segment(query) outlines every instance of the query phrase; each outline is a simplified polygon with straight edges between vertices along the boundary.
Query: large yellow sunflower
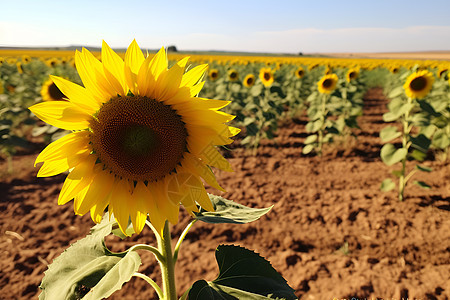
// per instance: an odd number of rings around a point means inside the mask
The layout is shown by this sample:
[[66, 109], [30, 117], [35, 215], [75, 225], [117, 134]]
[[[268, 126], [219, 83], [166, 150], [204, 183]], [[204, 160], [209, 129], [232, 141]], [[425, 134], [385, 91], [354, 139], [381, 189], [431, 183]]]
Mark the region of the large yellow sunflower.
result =
[[403, 87], [407, 96], [410, 98], [419, 98], [419, 99], [424, 97], [428, 94], [431, 89], [434, 82], [434, 78], [431, 72], [425, 70], [415, 72], [408, 76], [405, 83]]
[[84, 87], [59, 77], [51, 76], [56, 85], [70, 101], [43, 102], [29, 108], [34, 114], [47, 123], [73, 132], [47, 146], [36, 159], [36, 163], [43, 163], [37, 176], [52, 176], [71, 169], [64, 183], [58, 199], [58, 204], [62, 205], [74, 198], [74, 213], [82, 215], [90, 211], [93, 220], [99, 223], [107, 205], [124, 233], [130, 220], [136, 233], [141, 232], [148, 215], [152, 224], [161, 232], [166, 220], [174, 224], [178, 221], [179, 207], [181, 203], [190, 213], [198, 211], [197, 204], [210, 212], [214, 209], [200, 178], [214, 188], [222, 190], [209, 166], [232, 171], [229, 164], [214, 146], [232, 143], [230, 138], [238, 133], [238, 129], [225, 125], [235, 117], [218, 110], [230, 102], [197, 97], [203, 85], [201, 79], [208, 65], [200, 65], [184, 73], [188, 58], [184, 58], [168, 70], [168, 62], [164, 48], [152, 57], [145, 57], [134, 39], [126, 52], [124, 60], [103, 41], [101, 63], [87, 49], [75, 53], [76, 66]]
[[338, 80], [338, 76], [335, 74], [330, 74], [322, 77], [320, 81], [316, 84], [318, 84], [318, 89], [320, 93], [329, 94], [335, 90]]
[[263, 86], [269, 87], [273, 84], [274, 80], [274, 76], [272, 72], [271, 68], [261, 68], [260, 70], [259, 77], [262, 82], [265, 85]]
[[51, 101], [64, 100], [65, 96], [55, 84], [51, 78], [44, 82], [40, 92], [43, 101]]

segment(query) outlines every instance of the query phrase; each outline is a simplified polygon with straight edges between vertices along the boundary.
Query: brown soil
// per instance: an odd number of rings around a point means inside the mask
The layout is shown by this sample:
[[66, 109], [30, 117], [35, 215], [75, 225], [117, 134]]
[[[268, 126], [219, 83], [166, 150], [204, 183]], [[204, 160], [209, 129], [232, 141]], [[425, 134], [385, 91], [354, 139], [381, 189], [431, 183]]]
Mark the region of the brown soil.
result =
[[[182, 247], [177, 265], [177, 284], [180, 294], [198, 279], [213, 280], [218, 273], [213, 250], [220, 244], [237, 244], [256, 251], [270, 261], [296, 291], [296, 295], [302, 299], [318, 299], [378, 297], [388, 299], [450, 299], [450, 164], [432, 158], [423, 164], [434, 168], [430, 174], [420, 174], [421, 179], [433, 187], [428, 191], [413, 185], [407, 187], [405, 201], [399, 203], [395, 192], [384, 193], [379, 190], [380, 183], [392, 169], [381, 162], [379, 152], [382, 145], [377, 133], [384, 127], [381, 117], [387, 102], [382, 96], [381, 90], [373, 90], [366, 96], [364, 115], [359, 121], [361, 127], [356, 141], [343, 143], [328, 149], [322, 157], [301, 155], [301, 148], [306, 137], [304, 117], [296, 119], [281, 127], [275, 140], [263, 142], [255, 157], [236, 143], [227, 155], [235, 173], [216, 172], [219, 181], [228, 192], [221, 195], [239, 203], [254, 207], [275, 206], [272, 210], [258, 221], [245, 225], [213, 225], [198, 223], [191, 229]], [[48, 178], [36, 178], [37, 169], [32, 168], [36, 154], [14, 157], [14, 174], [0, 178], [0, 299], [35, 299], [39, 293], [38, 287], [48, 264], [72, 243], [86, 235], [93, 224], [89, 216], [75, 216], [71, 204], [57, 206], [57, 197], [65, 175]], [[134, 278], [110, 299], [155, 299], [155, 293], [142, 279]], [[141, 235], [122, 241], [108, 236], [107, 243], [113, 250], [119, 250], [137, 243], [153, 243], [154, 239], [150, 230], [144, 229]], [[141, 271], [159, 282], [160, 270], [151, 254], [143, 253]], [[190, 217], [182, 210], [179, 224], [173, 227], [173, 237], [179, 236]], [[5, 172], [7, 163], [1, 162], [0, 172]]]

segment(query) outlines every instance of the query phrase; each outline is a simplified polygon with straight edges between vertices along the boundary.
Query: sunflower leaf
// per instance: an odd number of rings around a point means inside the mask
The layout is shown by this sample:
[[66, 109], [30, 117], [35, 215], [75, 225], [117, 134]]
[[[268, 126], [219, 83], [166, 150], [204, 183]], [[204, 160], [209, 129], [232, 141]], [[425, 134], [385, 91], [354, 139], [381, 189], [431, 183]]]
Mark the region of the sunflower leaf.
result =
[[112, 253], [104, 246], [104, 237], [110, 234], [115, 223], [114, 218], [110, 218], [106, 214], [100, 224], [94, 226], [89, 235], [73, 244], [49, 265], [40, 286], [42, 291], [38, 299], [81, 299], [85, 300], [96, 299], [102, 299], [109, 296], [115, 291], [121, 288], [124, 283], [130, 280], [131, 276], [136, 272], [141, 262], [139, 256], [136, 252], [120, 253]]
[[270, 211], [273, 206], [266, 208], [259, 209], [247, 207], [230, 200], [228, 200], [222, 197], [210, 194], [208, 194], [211, 201], [215, 209], [212, 213], [204, 210], [200, 210], [200, 212], [195, 214], [197, 219], [204, 222], [213, 224], [224, 223], [242, 224], [249, 223], [255, 221], [265, 214]]
[[219, 266], [219, 274], [217, 278], [211, 282], [200, 280], [194, 283], [189, 292], [189, 299], [221, 299], [252, 299], [256, 300], [271, 299], [297, 299], [292, 288], [287, 283], [285, 279], [273, 268], [269, 262], [256, 253], [242, 247], [231, 245], [220, 245], [216, 250], [216, 260]]

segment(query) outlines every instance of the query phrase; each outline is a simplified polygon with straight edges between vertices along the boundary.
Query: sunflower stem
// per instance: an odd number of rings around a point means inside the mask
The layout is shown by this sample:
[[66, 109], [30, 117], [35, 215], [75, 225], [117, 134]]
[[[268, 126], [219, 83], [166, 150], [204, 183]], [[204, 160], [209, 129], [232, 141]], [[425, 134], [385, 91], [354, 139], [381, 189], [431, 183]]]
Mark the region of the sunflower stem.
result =
[[133, 274], [133, 276], [138, 277], [145, 280], [148, 283], [154, 288], [157, 294], [159, 299], [163, 299], [164, 295], [162, 291], [158, 285], [157, 285], [155, 281], [154, 281], [149, 277], [141, 273], [137, 272]]
[[180, 236], [175, 246], [173, 256], [174, 263], [176, 263], [178, 256], [179, 250], [184, 239], [190, 229], [195, 223], [197, 220], [198, 219], [193, 219], [184, 230]]
[[165, 259], [162, 254], [160, 250], [150, 245], [144, 244], [138, 244], [131, 247], [130, 247], [128, 251], [145, 250], [152, 252], [155, 256], [158, 261], [164, 261]]
[[177, 295], [175, 281], [175, 275], [174, 271], [175, 267], [175, 261], [173, 257], [172, 251], [171, 236], [169, 226], [169, 222], [166, 220], [163, 232], [163, 235], [159, 244], [159, 249], [164, 257], [164, 261], [160, 261], [161, 268], [162, 274], [162, 278], [164, 289], [164, 300], [177, 300]]

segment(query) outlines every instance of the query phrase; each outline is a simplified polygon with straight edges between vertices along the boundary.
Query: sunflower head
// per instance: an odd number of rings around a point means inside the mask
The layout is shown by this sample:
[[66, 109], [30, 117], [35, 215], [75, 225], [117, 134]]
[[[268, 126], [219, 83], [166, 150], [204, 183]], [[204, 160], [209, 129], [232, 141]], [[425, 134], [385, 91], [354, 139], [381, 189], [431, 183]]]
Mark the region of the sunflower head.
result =
[[4, 62], [6, 60], [2, 57], [0, 57], [0, 64], [1, 66]]
[[246, 87], [252, 87], [254, 85], [256, 80], [255, 81], [255, 76], [253, 74], [250, 74], [246, 75], [246, 76], [243, 81], [243, 85]]
[[24, 64], [26, 64], [30, 63], [32, 59], [31, 58], [29, 55], [22, 55], [21, 60]]
[[21, 62], [17, 62], [16, 64], [17, 70], [19, 74], [23, 74], [24, 71], [23, 70], [22, 63]]
[[40, 93], [43, 101], [53, 101], [64, 100], [65, 96], [55, 84], [51, 78], [49, 78], [42, 86]]
[[418, 71], [413, 73], [407, 78], [405, 83], [403, 87], [407, 96], [412, 99], [416, 98], [420, 99], [425, 97], [430, 91], [434, 82], [434, 78], [431, 72], [426, 70], [421, 70], [423, 71]]
[[322, 77], [320, 81], [318, 83], [318, 88], [319, 92], [325, 94], [329, 94], [335, 90], [338, 80], [338, 78], [336, 74], [330, 74]]
[[356, 79], [359, 75], [359, 70], [354, 68], [350, 69], [349, 69], [346, 75], [346, 79], [348, 83], [349, 82]]
[[304, 69], [301, 67], [299, 67], [294, 73], [296, 77], [300, 79], [304, 77], [305, 73]]
[[391, 66], [390, 69], [391, 73], [395, 74], [399, 73], [400, 69], [398, 66]]
[[216, 69], [211, 69], [208, 74], [209, 79], [213, 81], [217, 80], [219, 77], [219, 71]]
[[199, 98], [198, 94], [203, 86], [202, 79], [208, 65], [199, 65], [184, 73], [188, 58], [182, 59], [169, 69], [166, 53], [163, 47], [155, 56], [145, 57], [134, 40], [127, 50], [123, 59], [104, 42], [102, 48], [102, 62], [87, 50], [76, 51], [75, 58], [77, 69], [84, 86], [78, 85], [60, 77], [50, 77], [68, 101], [42, 102], [29, 108], [35, 115], [50, 124], [73, 132], [47, 146], [38, 156], [36, 163], [44, 162], [37, 176], [52, 176], [71, 169], [65, 181], [58, 199], [58, 204], [64, 204], [74, 198], [74, 213], [82, 215], [90, 211], [93, 220], [99, 223], [106, 207], [112, 212], [124, 234], [130, 222], [137, 233], [141, 231], [148, 216], [153, 226], [161, 232], [166, 220], [177, 224], [179, 207], [183, 205], [189, 213], [197, 212], [200, 206], [209, 211], [214, 209], [202, 183], [202, 179], [212, 187], [222, 190], [209, 167], [215, 167], [232, 172], [231, 167], [215, 147], [232, 143], [231, 137], [240, 131], [225, 124], [235, 117], [218, 110], [230, 103], [226, 101]]
[[439, 69], [437, 74], [439, 78], [445, 78], [445, 77], [448, 72], [448, 68], [447, 67], [443, 67]]
[[234, 69], [230, 69], [228, 72], [228, 79], [233, 82], [238, 80], [239, 78], [239, 73]]
[[54, 58], [49, 58], [51, 59], [48, 59], [45, 61], [46, 65], [52, 68], [56, 67], [58, 64], [58, 59]]
[[259, 73], [259, 77], [264, 86], [269, 87], [273, 84], [274, 80], [274, 76], [271, 68], [261, 68]]

